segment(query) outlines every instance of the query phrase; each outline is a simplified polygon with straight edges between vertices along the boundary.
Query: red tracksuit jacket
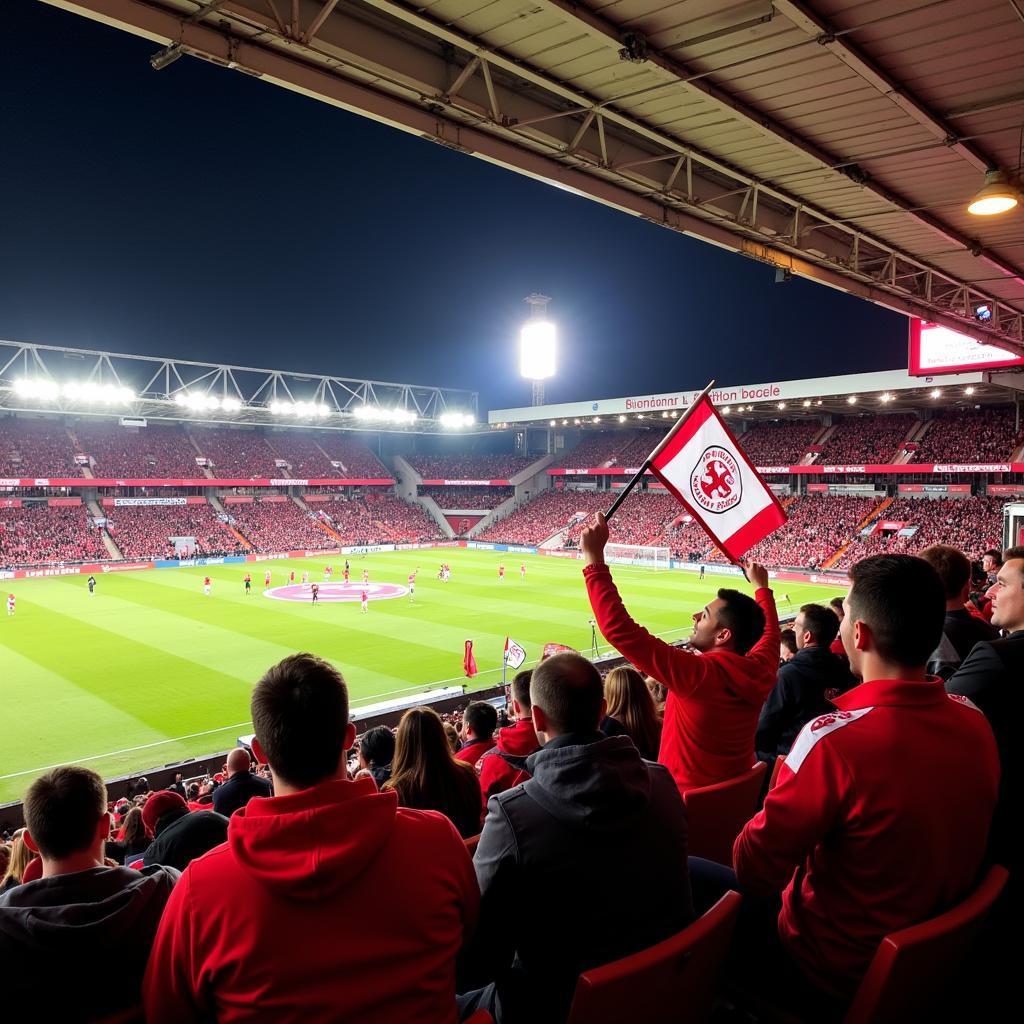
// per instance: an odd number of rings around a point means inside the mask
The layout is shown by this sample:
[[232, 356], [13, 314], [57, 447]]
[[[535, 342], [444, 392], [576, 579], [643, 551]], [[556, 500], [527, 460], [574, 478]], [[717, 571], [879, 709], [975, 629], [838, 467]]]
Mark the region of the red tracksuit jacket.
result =
[[466, 846], [449, 820], [437, 812], [399, 808], [395, 792], [378, 793], [372, 779], [330, 781], [293, 795], [254, 799], [231, 817], [227, 842], [190, 864], [174, 889], [161, 920], [143, 986], [149, 1024], [177, 1024], [195, 1020], [240, 1021], [456, 1024], [455, 960], [467, 932], [475, 922], [480, 894]]
[[501, 756], [499, 752], [519, 757], [526, 757], [541, 748], [531, 718], [525, 718], [517, 721], [513, 726], [500, 729], [496, 746], [481, 757], [478, 762], [480, 773], [480, 783], [485, 810], [490, 796], [506, 791], [520, 781], [525, 781], [525, 776]]
[[765, 615], [765, 633], [745, 657], [729, 651], [715, 651], [705, 654], [681, 650], [656, 638], [628, 616], [606, 565], [588, 565], [584, 570], [589, 599], [603, 636], [639, 670], [661, 682], [669, 689], [658, 760], [668, 768], [682, 792], [743, 775], [756, 761], [754, 742], [760, 711], [776, 680], [779, 658], [779, 625], [772, 591], [760, 588], [754, 596]]
[[946, 694], [942, 681], [877, 680], [864, 683], [835, 699], [838, 711], [810, 722], [799, 734], [761, 811], [737, 837], [732, 857], [740, 883], [754, 894], [783, 890], [779, 929], [782, 942], [800, 968], [821, 987], [845, 995], [854, 991], [884, 935], [941, 913], [965, 897], [978, 880], [997, 794], [1000, 769], [996, 745], [987, 720], [968, 699]]
[[492, 738], [485, 740], [474, 740], [461, 747], [454, 755], [455, 758], [475, 767], [482, 756], [488, 751], [494, 748], [496, 741]]

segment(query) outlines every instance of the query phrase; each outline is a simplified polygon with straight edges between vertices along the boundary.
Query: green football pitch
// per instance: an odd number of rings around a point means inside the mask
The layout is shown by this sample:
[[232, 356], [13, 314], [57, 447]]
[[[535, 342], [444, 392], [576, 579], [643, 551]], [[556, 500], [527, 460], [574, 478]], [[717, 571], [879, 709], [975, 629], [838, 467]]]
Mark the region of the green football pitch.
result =
[[[286, 585], [290, 570], [319, 581], [329, 561], [340, 583], [343, 556], [98, 575], [97, 593], [90, 597], [84, 575], [17, 581], [6, 586], [17, 595], [16, 615], [0, 617], [0, 680], [4, 724], [0, 758], [0, 802], [19, 799], [40, 770], [63, 762], [87, 763], [107, 778], [225, 749], [249, 729], [248, 706], [252, 686], [266, 668], [292, 652], [310, 650], [332, 661], [344, 672], [355, 705], [463, 683], [477, 689], [499, 682], [506, 633], [526, 649], [529, 665], [537, 661], [545, 642], [563, 643], [589, 654], [591, 647], [590, 611], [578, 561], [508, 553], [504, 583], [496, 579], [501, 554], [455, 548], [378, 553], [351, 558], [353, 581], [367, 568], [371, 584], [405, 585], [409, 572], [419, 569], [414, 598], [372, 599], [365, 615], [357, 602], [280, 601], [263, 596], [263, 571], [272, 570], [272, 588]], [[614, 571], [628, 609], [640, 623], [670, 640], [688, 633], [691, 615], [712, 597], [717, 587], [737, 582], [711, 575], [701, 584], [693, 574], [617, 567]], [[778, 586], [796, 606], [807, 600], [826, 600], [840, 589], [786, 582]], [[464, 640], [472, 638], [479, 673], [470, 683], [462, 674]], [[436, 579], [442, 559], [452, 566], [448, 584]], [[242, 579], [247, 570], [253, 577], [252, 595], [245, 596]], [[201, 581], [209, 573], [213, 592], [205, 597]], [[526, 580], [520, 579], [519, 564], [527, 565]]]

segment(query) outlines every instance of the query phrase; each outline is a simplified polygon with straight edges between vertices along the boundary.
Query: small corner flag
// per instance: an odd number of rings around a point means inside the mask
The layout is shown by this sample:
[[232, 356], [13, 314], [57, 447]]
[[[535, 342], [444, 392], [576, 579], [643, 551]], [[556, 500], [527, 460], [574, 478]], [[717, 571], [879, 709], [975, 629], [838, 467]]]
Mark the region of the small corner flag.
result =
[[705, 393], [691, 408], [690, 412], [653, 452], [649, 461], [652, 472], [689, 511], [717, 546], [734, 562], [738, 562], [746, 552], [785, 523], [787, 516], [778, 500], [757, 472]]
[[477, 674], [477, 668], [473, 651], [473, 640], [465, 640], [464, 667], [464, 672], [466, 676], [471, 678]]
[[509, 668], [517, 669], [526, 661], [526, 652], [522, 647], [509, 637], [506, 637], [504, 653], [504, 659], [505, 663]]

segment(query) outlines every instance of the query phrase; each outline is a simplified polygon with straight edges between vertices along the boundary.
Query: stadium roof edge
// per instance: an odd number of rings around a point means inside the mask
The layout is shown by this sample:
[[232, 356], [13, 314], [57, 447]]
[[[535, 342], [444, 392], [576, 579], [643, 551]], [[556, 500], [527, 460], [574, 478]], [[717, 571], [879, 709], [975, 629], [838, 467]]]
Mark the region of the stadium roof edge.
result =
[[[905, 369], [795, 380], [718, 386], [711, 393], [716, 406], [741, 406], [777, 416], [780, 411], [815, 413], [830, 412], [838, 400], [850, 407], [849, 411], [864, 412], [864, 407], [849, 405], [850, 396], [902, 393], [922, 397], [936, 389], [943, 393], [950, 389], [971, 387], [970, 397], [991, 404], [997, 401], [1009, 402], [1012, 396], [1004, 392], [1024, 390], [1024, 374], [978, 372], [920, 377], [910, 375]], [[680, 391], [496, 410], [487, 413], [490, 425], [510, 425], [571, 418], [585, 418], [589, 422], [602, 422], [604, 417], [671, 413], [683, 410], [700, 394], [700, 389]], [[790, 402], [812, 402], [807, 408], [801, 404], [790, 410]], [[899, 411], [896, 406], [887, 403], [884, 411]]]

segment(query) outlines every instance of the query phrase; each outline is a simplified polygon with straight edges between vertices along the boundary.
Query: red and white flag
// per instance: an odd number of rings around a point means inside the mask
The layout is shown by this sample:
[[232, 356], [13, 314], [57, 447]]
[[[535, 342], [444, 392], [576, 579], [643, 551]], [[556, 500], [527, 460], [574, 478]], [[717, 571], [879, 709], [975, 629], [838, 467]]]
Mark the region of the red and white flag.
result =
[[719, 548], [737, 563], [747, 551], [783, 524], [787, 518], [784, 509], [760, 476], [705, 394], [663, 446], [652, 455], [650, 468], [658, 478], [690, 512]]
[[526, 652], [522, 647], [509, 637], [506, 637], [504, 653], [504, 661], [507, 666], [513, 669], [517, 669], [526, 661]]

